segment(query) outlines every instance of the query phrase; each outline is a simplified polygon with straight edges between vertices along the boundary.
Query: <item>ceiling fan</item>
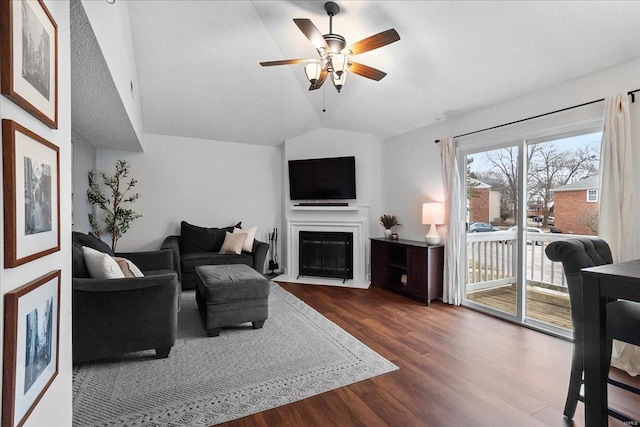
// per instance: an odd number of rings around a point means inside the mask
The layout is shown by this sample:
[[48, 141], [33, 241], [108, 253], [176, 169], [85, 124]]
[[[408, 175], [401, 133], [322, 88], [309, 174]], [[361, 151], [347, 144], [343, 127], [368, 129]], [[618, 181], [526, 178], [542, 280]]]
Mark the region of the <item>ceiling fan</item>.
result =
[[295, 59], [261, 62], [261, 66], [273, 66], [306, 63], [305, 72], [307, 78], [311, 84], [309, 90], [319, 89], [330, 74], [336, 88], [339, 93], [346, 79], [346, 70], [361, 76], [378, 81], [385, 77], [386, 73], [372, 67], [351, 61], [350, 57], [379, 48], [397, 41], [401, 38], [395, 29], [390, 29], [366, 38], [346, 47], [346, 41], [344, 37], [332, 32], [332, 18], [339, 13], [340, 9], [335, 2], [325, 2], [324, 8], [329, 17], [329, 33], [322, 35], [314, 24], [308, 19], [294, 19], [295, 24], [316, 48], [320, 57], [319, 59]]

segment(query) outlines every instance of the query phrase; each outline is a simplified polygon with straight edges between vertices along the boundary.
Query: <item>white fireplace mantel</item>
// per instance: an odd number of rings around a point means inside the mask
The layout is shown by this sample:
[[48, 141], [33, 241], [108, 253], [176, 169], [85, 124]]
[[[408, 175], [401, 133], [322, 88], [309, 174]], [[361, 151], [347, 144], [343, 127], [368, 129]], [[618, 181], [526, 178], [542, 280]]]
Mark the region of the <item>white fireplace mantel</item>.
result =
[[[367, 257], [368, 221], [366, 217], [352, 216], [323, 218], [318, 214], [312, 218], [296, 219], [287, 219], [287, 237], [286, 241], [287, 249], [287, 271], [285, 275], [279, 276], [275, 280], [299, 283], [328, 285], [367, 289], [371, 283], [367, 280]], [[299, 231], [326, 232], [344, 232], [353, 234], [353, 278], [343, 283], [342, 279], [325, 278], [305, 276], [298, 278], [299, 268], [298, 258], [299, 254]]]

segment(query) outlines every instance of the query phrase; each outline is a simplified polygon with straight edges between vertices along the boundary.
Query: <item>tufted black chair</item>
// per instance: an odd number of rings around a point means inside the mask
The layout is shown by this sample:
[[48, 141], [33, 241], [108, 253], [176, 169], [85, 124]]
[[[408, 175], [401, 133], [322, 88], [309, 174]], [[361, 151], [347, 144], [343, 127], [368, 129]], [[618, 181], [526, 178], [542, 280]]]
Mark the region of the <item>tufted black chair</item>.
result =
[[[583, 326], [583, 281], [580, 269], [612, 263], [612, 255], [608, 245], [603, 239], [576, 238], [551, 242], [545, 249], [546, 254], [550, 260], [562, 262], [570, 295], [571, 316], [573, 325], [574, 344], [569, 387], [563, 415], [570, 419], [574, 417], [578, 400], [583, 400], [580, 391], [583, 380], [584, 331]], [[608, 353], [610, 359], [612, 348], [612, 338], [640, 346], [640, 303], [619, 300], [608, 302], [607, 307], [607, 323]], [[609, 378], [609, 383], [639, 394], [640, 390]], [[624, 421], [633, 421], [625, 415], [609, 407], [609, 413], [613, 416]]]

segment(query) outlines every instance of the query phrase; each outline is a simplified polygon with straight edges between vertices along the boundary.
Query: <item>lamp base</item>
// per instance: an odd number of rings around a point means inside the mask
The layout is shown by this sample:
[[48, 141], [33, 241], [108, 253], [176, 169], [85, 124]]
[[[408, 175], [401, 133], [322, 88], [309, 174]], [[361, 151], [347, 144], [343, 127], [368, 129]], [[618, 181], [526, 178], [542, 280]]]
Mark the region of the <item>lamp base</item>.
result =
[[427, 245], [432, 246], [439, 245], [441, 242], [441, 237], [439, 236], [436, 238], [430, 238], [429, 236], [425, 236], [425, 243], [426, 241]]
[[438, 233], [435, 224], [431, 224], [429, 232], [425, 237], [425, 241], [428, 245], [432, 246], [439, 245], [441, 242], [441, 237]]

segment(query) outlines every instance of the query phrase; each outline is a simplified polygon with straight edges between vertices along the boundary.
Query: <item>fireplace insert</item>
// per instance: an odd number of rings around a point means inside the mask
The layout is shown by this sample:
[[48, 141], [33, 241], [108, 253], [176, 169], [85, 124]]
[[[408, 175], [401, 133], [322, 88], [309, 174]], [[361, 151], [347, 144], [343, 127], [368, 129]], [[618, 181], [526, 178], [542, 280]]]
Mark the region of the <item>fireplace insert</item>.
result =
[[349, 279], [353, 279], [353, 233], [337, 232], [321, 232], [299, 231], [299, 276], [313, 276], [335, 278], [343, 279], [343, 283]]

